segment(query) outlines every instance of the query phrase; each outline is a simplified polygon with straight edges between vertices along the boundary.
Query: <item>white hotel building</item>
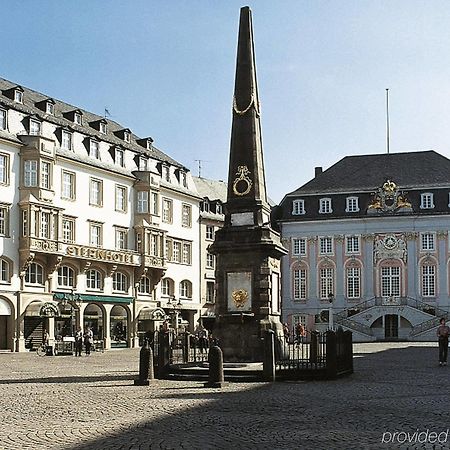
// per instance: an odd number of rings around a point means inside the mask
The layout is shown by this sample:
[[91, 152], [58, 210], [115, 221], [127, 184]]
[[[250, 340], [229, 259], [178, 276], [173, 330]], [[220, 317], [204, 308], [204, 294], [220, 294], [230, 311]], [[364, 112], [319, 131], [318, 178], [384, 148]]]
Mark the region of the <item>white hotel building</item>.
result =
[[23, 351], [41, 343], [44, 328], [49, 331], [51, 341], [65, 335], [71, 335], [76, 327], [92, 327], [95, 340], [103, 342], [105, 347], [138, 345], [140, 336], [159, 327], [164, 317], [175, 318], [173, 325], [193, 328], [201, 311], [199, 278], [199, 198], [189, 170], [153, 146], [152, 138], [139, 138], [119, 124], [5, 80], [0, 80], [0, 350]]

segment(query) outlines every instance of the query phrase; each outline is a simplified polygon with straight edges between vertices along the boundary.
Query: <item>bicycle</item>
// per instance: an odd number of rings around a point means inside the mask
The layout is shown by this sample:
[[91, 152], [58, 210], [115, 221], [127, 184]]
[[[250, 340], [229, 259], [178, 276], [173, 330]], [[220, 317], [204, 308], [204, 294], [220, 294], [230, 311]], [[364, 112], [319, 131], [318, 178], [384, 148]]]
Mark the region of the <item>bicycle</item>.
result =
[[43, 344], [41, 344], [36, 350], [36, 354], [41, 357], [44, 356], [46, 356], [47, 352], [47, 345]]

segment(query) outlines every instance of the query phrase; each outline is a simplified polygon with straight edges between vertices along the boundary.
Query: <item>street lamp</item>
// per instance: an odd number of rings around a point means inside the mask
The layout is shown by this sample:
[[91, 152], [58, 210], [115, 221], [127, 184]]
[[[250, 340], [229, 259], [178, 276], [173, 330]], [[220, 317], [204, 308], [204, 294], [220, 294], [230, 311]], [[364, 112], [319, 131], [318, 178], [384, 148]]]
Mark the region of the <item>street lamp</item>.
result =
[[175, 296], [171, 295], [168, 300], [167, 304], [173, 308], [173, 311], [170, 312], [171, 316], [173, 314], [175, 318], [175, 328], [174, 326], [175, 331], [175, 335], [178, 335], [178, 316], [179, 312], [182, 308], [182, 306], [181, 299], [179, 299], [177, 303]]
[[334, 329], [333, 314], [333, 308], [334, 294], [330, 292], [328, 296], [330, 305], [329, 310], [329, 329], [332, 330]]

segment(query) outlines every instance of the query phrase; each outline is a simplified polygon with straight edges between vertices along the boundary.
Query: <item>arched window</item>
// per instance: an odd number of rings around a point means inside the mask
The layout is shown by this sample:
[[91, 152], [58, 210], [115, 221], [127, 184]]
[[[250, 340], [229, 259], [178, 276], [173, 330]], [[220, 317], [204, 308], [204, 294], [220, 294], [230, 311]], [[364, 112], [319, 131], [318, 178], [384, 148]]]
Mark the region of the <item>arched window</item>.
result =
[[36, 263], [31, 263], [27, 269], [25, 276], [25, 282], [31, 284], [38, 284], [42, 285], [43, 283], [43, 270], [42, 266]]
[[58, 285], [61, 287], [75, 287], [75, 273], [73, 269], [71, 267], [67, 266], [61, 266], [58, 270]]
[[167, 296], [175, 295], [174, 294], [174, 284], [172, 279], [168, 278], [164, 278], [161, 283], [161, 287], [162, 295]]
[[102, 288], [102, 281], [103, 281], [101, 273], [97, 270], [93, 269], [90, 269], [86, 274], [86, 283], [87, 289], [96, 290], [101, 290]]
[[145, 276], [141, 278], [139, 283], [138, 292], [142, 294], [150, 294], [151, 292], [151, 288], [150, 279], [147, 277]]
[[179, 292], [180, 298], [187, 298], [191, 299], [192, 297], [192, 284], [191, 282], [187, 280], [183, 280], [180, 284], [180, 287]]
[[10, 268], [10, 264], [7, 260], [2, 258], [1, 260], [0, 258], [0, 281], [3, 282], [9, 282], [10, 280], [10, 273], [11, 269]]
[[128, 289], [128, 278], [124, 273], [120, 272], [116, 272], [113, 276], [113, 291], [122, 292], [126, 292]]

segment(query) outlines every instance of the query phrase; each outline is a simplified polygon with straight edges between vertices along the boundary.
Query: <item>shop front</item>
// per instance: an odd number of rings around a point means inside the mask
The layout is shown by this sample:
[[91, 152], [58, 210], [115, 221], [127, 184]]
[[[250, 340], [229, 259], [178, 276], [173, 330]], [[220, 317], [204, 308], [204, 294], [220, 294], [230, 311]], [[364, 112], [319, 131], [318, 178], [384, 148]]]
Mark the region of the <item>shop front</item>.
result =
[[12, 311], [11, 307], [9, 303], [6, 299], [0, 298], [0, 350], [11, 350], [11, 346], [12, 322]]
[[149, 307], [145, 307], [139, 311], [138, 320], [137, 332], [139, 340], [139, 346], [142, 346], [144, 342], [144, 337], [152, 341], [154, 332], [159, 330], [163, 323], [166, 317], [165, 311], [161, 308], [154, 309]]

